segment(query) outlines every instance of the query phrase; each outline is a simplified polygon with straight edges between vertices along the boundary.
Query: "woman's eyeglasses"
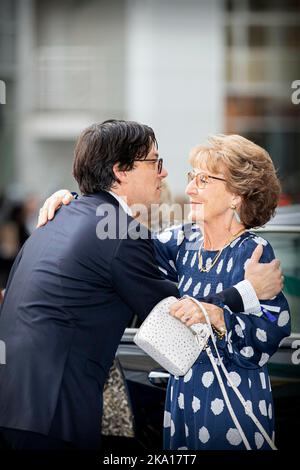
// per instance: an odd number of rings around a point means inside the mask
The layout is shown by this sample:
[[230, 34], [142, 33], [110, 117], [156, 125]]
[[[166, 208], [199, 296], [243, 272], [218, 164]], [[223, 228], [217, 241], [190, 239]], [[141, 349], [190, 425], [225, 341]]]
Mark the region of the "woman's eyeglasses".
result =
[[226, 180], [222, 178], [209, 175], [202, 173], [197, 173], [193, 171], [191, 171], [187, 173], [188, 183], [189, 183], [195, 179], [196, 185], [198, 189], [204, 189], [210, 181], [210, 179], [213, 179], [222, 181], [226, 182]]

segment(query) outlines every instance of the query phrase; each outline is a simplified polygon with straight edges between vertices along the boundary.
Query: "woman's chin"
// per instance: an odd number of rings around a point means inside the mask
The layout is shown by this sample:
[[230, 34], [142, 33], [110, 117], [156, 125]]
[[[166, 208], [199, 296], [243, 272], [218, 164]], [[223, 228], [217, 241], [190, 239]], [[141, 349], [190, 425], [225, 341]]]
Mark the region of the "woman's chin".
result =
[[188, 217], [189, 221], [196, 223], [199, 223], [204, 221], [203, 213], [203, 209], [199, 210], [194, 210], [192, 209], [189, 213]]

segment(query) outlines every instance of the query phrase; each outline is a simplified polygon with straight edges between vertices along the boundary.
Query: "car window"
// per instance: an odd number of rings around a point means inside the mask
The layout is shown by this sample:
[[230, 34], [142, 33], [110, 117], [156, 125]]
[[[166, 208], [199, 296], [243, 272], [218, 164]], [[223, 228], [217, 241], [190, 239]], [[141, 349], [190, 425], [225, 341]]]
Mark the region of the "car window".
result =
[[269, 241], [273, 248], [276, 256], [281, 262], [285, 278], [284, 291], [290, 306], [291, 311], [292, 329], [292, 333], [300, 333], [300, 232], [271, 232], [263, 231], [262, 236]]

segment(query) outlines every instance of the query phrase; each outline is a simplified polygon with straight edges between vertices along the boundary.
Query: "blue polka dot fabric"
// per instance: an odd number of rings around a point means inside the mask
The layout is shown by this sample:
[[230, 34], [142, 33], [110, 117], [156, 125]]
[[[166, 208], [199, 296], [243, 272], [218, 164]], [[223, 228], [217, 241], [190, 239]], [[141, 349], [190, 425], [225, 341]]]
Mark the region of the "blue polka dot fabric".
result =
[[[249, 314], [232, 312], [224, 305], [224, 315], [227, 332], [225, 337], [221, 340], [216, 339], [219, 352], [232, 380], [270, 437], [275, 440], [274, 412], [271, 387], [267, 367], [268, 358], [276, 351], [281, 340], [290, 334], [290, 318], [289, 307], [284, 296], [281, 292], [277, 297], [263, 302], [260, 310]], [[184, 377], [171, 376], [167, 390], [164, 419], [164, 448], [174, 450], [244, 450], [245, 446], [228, 410], [214, 371], [206, 352], [202, 351], [194, 365]], [[274, 259], [274, 252], [267, 241], [253, 233], [247, 231], [226, 246], [215, 264], [208, 272], [200, 272], [199, 267], [199, 250], [202, 240], [202, 235], [198, 227], [192, 224], [185, 226], [174, 227], [158, 234], [154, 242], [157, 260], [161, 271], [165, 277], [177, 283], [182, 296], [187, 294], [201, 300], [208, 295], [212, 295], [236, 284], [244, 279], [244, 269], [258, 243], [264, 246], [261, 262], [268, 262]], [[261, 433], [247, 414], [222, 372], [220, 372], [232, 406], [252, 449], [271, 449]], [[210, 267], [219, 252], [201, 249], [203, 266]]]

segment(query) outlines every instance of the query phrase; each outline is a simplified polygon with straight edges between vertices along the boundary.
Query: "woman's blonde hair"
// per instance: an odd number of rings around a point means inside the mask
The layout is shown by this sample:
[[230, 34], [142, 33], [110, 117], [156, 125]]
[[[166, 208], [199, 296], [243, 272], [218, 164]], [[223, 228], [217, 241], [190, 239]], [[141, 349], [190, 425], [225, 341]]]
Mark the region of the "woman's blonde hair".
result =
[[224, 174], [228, 191], [241, 197], [242, 202], [238, 210], [239, 215], [243, 224], [248, 228], [259, 227], [269, 221], [274, 214], [277, 206], [281, 190], [281, 186], [272, 161], [270, 156], [266, 150], [245, 138], [238, 135], [220, 135], [209, 137], [207, 145], [201, 145], [192, 149], [189, 160], [193, 167], [206, 167], [209, 172], [216, 173], [222, 172]]

